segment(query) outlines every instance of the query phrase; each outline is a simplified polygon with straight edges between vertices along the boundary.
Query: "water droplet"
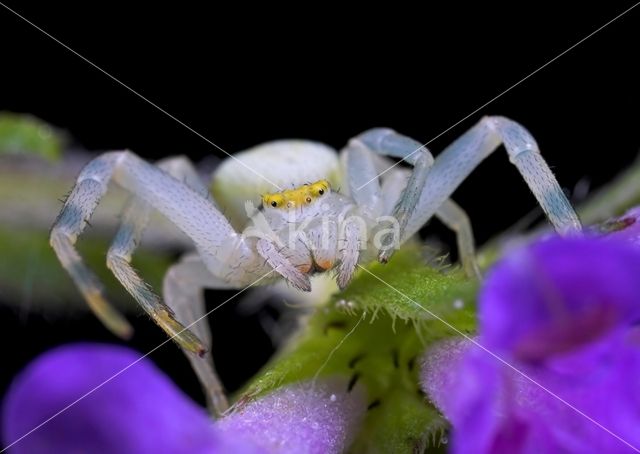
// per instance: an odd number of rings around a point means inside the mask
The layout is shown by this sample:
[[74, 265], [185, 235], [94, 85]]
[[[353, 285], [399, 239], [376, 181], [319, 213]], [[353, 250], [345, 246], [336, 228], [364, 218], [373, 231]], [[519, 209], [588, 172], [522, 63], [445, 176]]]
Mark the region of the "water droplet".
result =
[[453, 307], [456, 309], [462, 309], [464, 306], [464, 301], [461, 299], [455, 299], [453, 303]]
[[440, 438], [440, 443], [445, 445], [448, 444], [448, 439], [446, 435], [442, 435], [441, 440]]
[[334, 394], [331, 394], [330, 399], [331, 402], [336, 402], [337, 398], [338, 397]]

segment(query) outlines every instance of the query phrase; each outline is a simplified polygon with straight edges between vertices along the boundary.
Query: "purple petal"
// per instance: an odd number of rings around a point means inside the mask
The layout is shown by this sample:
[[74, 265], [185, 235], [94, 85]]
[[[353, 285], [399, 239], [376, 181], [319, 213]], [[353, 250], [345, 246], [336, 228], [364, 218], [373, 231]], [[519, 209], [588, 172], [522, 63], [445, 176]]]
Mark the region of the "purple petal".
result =
[[586, 345], [595, 340], [603, 339], [605, 334], [622, 329], [626, 331], [631, 323], [640, 318], [640, 250], [618, 241], [608, 241], [586, 237], [567, 239], [555, 237], [512, 252], [492, 269], [480, 295], [481, 338], [487, 347], [524, 359], [536, 360]]
[[570, 239], [551, 238], [511, 253], [489, 273], [479, 300], [481, 331], [476, 341], [451, 340], [431, 350], [425, 357], [421, 379], [425, 391], [453, 424], [453, 447], [455, 452], [630, 452], [640, 445], [640, 398], [640, 332], [637, 325], [640, 307], [640, 250], [621, 240], [583, 237]]
[[[48, 352], [37, 359], [14, 381], [3, 403], [2, 416], [2, 436], [5, 447], [53, 416], [51, 420], [15, 444], [11, 449], [12, 453], [64, 452], [118, 453], [223, 452], [258, 452], [234, 439], [224, 438], [214, 430], [212, 422], [201, 408], [194, 404], [160, 371], [147, 358], [137, 362], [141, 355], [122, 347], [94, 344], [76, 344], [58, 348]], [[82, 396], [127, 367], [128, 369], [85, 397]], [[61, 411], [78, 399], [77, 403], [65, 410]]]
[[635, 377], [640, 373], [640, 353], [635, 345], [622, 345], [614, 351], [610, 351], [607, 360], [596, 364], [589, 362], [591, 369], [579, 379], [551, 368], [521, 363], [512, 364], [516, 370], [505, 365], [485, 351], [462, 338], [443, 342], [425, 354], [421, 376], [423, 388], [427, 394], [453, 424], [452, 451], [485, 453], [496, 452], [633, 452], [629, 445], [640, 446], [640, 388]]
[[279, 389], [267, 396], [248, 404], [220, 421], [216, 426], [225, 434], [232, 434], [252, 441], [272, 453], [341, 453], [349, 446], [361, 423], [366, 409], [366, 403], [363, 395], [357, 387], [348, 393], [346, 380], [334, 380], [329, 382], [305, 383]]

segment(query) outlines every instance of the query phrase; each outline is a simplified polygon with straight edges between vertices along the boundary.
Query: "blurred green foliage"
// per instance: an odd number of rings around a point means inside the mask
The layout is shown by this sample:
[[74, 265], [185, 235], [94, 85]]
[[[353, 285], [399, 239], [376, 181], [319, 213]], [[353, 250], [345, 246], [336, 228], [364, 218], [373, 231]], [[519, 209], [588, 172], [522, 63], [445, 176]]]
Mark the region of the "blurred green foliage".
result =
[[[15, 304], [26, 309], [45, 311], [49, 313], [67, 313], [80, 309], [89, 310], [84, 304], [77, 304], [81, 298], [78, 290], [62, 267], [49, 244], [47, 233], [39, 230], [18, 230], [0, 226], [0, 284], [3, 294], [16, 298]], [[132, 309], [137, 307], [134, 301], [118, 283], [111, 272], [106, 267], [106, 252], [110, 246], [106, 238], [91, 238], [78, 244], [78, 248], [85, 261], [107, 287], [109, 299], [125, 309]], [[170, 263], [168, 257], [145, 250], [141, 250], [134, 256], [133, 263], [153, 288], [161, 288], [162, 277]], [[42, 307], [43, 303], [56, 305], [52, 308]]]
[[67, 141], [67, 137], [65, 133], [38, 119], [30, 115], [5, 112], [0, 112], [0, 154], [23, 154], [36, 155], [52, 161], [60, 158]]

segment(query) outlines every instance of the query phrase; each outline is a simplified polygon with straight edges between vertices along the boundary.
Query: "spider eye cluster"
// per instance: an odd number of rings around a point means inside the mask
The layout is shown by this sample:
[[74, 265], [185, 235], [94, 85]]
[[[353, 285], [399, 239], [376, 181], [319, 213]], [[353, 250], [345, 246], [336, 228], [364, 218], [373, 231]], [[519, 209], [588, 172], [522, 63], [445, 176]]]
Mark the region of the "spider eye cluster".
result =
[[317, 199], [330, 192], [331, 186], [327, 180], [319, 180], [319, 181], [301, 186], [293, 189], [287, 190], [277, 193], [264, 194], [262, 197], [264, 207], [279, 208], [294, 208], [299, 207], [313, 203]]

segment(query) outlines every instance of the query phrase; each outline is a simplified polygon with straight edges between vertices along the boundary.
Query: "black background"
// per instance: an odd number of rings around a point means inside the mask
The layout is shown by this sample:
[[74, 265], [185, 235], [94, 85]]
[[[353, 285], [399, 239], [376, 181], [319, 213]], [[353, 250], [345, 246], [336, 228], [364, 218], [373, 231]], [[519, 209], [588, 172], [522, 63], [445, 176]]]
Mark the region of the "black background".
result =
[[[427, 143], [435, 154], [485, 114], [504, 114], [522, 123], [532, 132], [562, 185], [570, 190], [585, 178], [596, 188], [634, 160], [639, 148], [638, 121], [640, 71], [637, 67], [640, 9], [633, 10], [442, 135], [444, 131], [625, 10], [633, 2], [613, 2], [558, 8], [558, 4], [522, 3], [510, 7], [485, 5], [472, 9], [458, 2], [444, 8], [418, 4], [411, 10], [398, 5], [355, 10], [352, 5], [330, 10], [319, 3], [278, 10], [241, 3], [231, 10], [210, 5], [171, 2], [164, 7], [152, 2], [148, 7], [115, 2], [85, 2], [80, 5], [9, 3], [12, 8], [231, 154], [263, 141], [292, 137], [319, 140], [339, 148], [353, 135], [374, 126], [387, 126]], [[196, 161], [212, 154], [224, 159], [224, 154], [16, 16], [0, 7], [0, 109], [32, 113], [71, 132], [82, 146], [93, 151], [128, 148], [152, 160], [172, 154], [186, 154]], [[500, 149], [454, 195], [471, 217], [479, 244], [532, 210], [536, 203]], [[0, 391], [29, 359], [54, 345], [75, 340], [117, 341], [89, 315], [53, 323], [35, 315], [23, 321], [10, 309], [2, 308], [0, 324]], [[257, 320], [240, 320], [231, 303], [211, 317], [216, 355], [223, 379], [230, 388], [237, 388], [270, 354], [268, 338], [256, 328]], [[169, 343], [150, 357], [195, 398], [200, 399], [198, 386], [178, 348]], [[146, 353], [166, 337], [143, 316], [134, 320], [137, 335], [130, 345]], [[207, 297], [212, 307], [232, 294], [210, 292]], [[454, 239], [446, 230], [433, 226], [445, 242]]]

